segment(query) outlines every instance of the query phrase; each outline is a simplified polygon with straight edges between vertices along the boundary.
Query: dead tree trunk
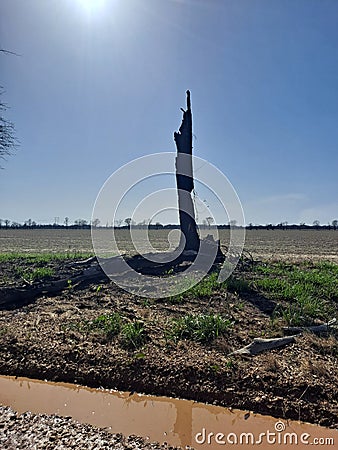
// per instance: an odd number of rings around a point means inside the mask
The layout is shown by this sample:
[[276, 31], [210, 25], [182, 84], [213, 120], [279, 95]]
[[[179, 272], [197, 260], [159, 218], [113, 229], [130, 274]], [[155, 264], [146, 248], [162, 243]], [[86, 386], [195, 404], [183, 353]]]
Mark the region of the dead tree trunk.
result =
[[[174, 133], [174, 138], [177, 150], [176, 165], [176, 177], [178, 196], [179, 215], [181, 231], [185, 239], [184, 250], [193, 250], [198, 252], [200, 244], [200, 240], [197, 231], [194, 208], [191, 195], [194, 188], [192, 161], [192, 118], [190, 96], [190, 91], [187, 91], [187, 110], [183, 110], [183, 119], [179, 131]], [[183, 236], [179, 246], [183, 248]]]

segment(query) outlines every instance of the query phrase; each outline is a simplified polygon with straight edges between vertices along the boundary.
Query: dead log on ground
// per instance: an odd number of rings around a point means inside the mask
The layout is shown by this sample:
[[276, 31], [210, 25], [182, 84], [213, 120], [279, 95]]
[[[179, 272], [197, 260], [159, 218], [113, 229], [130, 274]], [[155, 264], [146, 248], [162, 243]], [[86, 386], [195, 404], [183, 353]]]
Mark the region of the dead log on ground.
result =
[[50, 282], [50, 283], [38, 286], [32, 286], [32, 285], [20, 288], [0, 288], [0, 310], [9, 307], [17, 307], [26, 305], [35, 300], [40, 295], [57, 294], [67, 288], [73, 288], [85, 282], [98, 282], [107, 278], [103, 271], [98, 267], [94, 267], [84, 270], [82, 274], [67, 278]]
[[239, 355], [252, 356], [256, 355], [264, 351], [266, 351], [281, 347], [295, 342], [295, 336], [287, 336], [289, 337], [278, 338], [264, 339], [260, 338], [256, 338], [248, 345], [242, 348], [231, 353], [230, 355], [239, 354]]
[[338, 330], [338, 325], [335, 325], [336, 319], [337, 318], [334, 318], [327, 323], [325, 324], [311, 326], [303, 327], [284, 327], [283, 329], [284, 333], [288, 335], [290, 334], [294, 335], [295, 334], [300, 334], [304, 332], [304, 331], [309, 332], [311, 332], [317, 334], [321, 334], [328, 333], [333, 330]]

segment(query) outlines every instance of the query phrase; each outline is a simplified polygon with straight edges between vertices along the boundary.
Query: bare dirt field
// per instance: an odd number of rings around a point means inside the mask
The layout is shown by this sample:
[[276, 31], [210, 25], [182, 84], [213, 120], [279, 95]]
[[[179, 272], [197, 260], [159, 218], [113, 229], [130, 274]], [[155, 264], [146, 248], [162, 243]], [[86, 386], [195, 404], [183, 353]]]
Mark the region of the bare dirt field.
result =
[[[247, 230], [246, 235], [245, 249], [251, 252], [254, 258], [275, 260], [284, 259], [298, 260], [311, 259], [315, 260], [322, 259], [338, 262], [338, 231], [328, 230]], [[42, 252], [93, 252], [90, 230], [60, 229], [24, 230], [0, 229], [0, 253], [7, 252], [33, 253]], [[167, 237], [170, 230], [151, 230], [149, 239], [152, 245], [158, 250], [162, 251], [169, 247]], [[116, 237], [120, 248], [123, 253], [135, 253], [128, 231], [122, 229], [116, 231]], [[222, 246], [226, 246], [229, 241], [229, 230], [220, 230], [219, 234]], [[113, 231], [107, 230], [107, 239]], [[149, 252], [149, 247], [144, 249]]]

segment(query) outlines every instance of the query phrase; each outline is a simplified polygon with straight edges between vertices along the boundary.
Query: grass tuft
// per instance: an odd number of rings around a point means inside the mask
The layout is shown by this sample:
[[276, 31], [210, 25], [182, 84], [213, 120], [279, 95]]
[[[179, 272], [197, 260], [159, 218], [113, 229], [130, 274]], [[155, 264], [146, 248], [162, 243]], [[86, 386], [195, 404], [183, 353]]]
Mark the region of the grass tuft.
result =
[[92, 321], [87, 323], [87, 328], [89, 331], [96, 330], [102, 331], [106, 336], [108, 340], [120, 333], [122, 320], [121, 316], [117, 313], [113, 313], [108, 315], [101, 315]]
[[129, 349], [137, 349], [141, 347], [145, 344], [147, 340], [147, 336], [143, 321], [139, 320], [135, 320], [126, 324], [122, 327], [121, 334], [122, 342], [123, 346]]
[[44, 279], [50, 277], [52, 277], [55, 273], [53, 269], [46, 267], [37, 267], [39, 268], [29, 269], [24, 269], [18, 268], [16, 271], [17, 275], [21, 276], [24, 280], [31, 282]]
[[230, 276], [225, 282], [227, 289], [231, 292], [236, 292], [237, 294], [249, 292], [250, 290], [250, 286], [248, 281], [244, 279], [239, 279], [232, 276]]
[[231, 325], [231, 322], [227, 319], [222, 318], [219, 314], [214, 315], [210, 314], [189, 314], [177, 319], [173, 320], [169, 329], [165, 331], [165, 339], [175, 341], [188, 339], [203, 343], [211, 341], [220, 335], [226, 333]]

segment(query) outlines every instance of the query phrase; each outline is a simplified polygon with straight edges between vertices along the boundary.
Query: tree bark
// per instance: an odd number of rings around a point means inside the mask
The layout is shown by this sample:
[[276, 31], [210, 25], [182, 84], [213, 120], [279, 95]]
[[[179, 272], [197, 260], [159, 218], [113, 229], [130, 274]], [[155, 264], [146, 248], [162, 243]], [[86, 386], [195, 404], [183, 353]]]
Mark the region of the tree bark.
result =
[[187, 91], [187, 110], [183, 110], [183, 119], [179, 131], [174, 133], [174, 140], [177, 148], [176, 167], [176, 177], [177, 187], [180, 225], [183, 236], [181, 238], [180, 247], [183, 247], [183, 242], [185, 237], [184, 250], [192, 250], [198, 252], [200, 244], [200, 240], [197, 231], [194, 208], [191, 195], [194, 188], [192, 161], [192, 117], [190, 97], [190, 91]]

